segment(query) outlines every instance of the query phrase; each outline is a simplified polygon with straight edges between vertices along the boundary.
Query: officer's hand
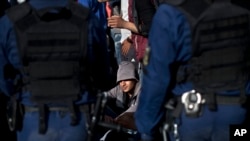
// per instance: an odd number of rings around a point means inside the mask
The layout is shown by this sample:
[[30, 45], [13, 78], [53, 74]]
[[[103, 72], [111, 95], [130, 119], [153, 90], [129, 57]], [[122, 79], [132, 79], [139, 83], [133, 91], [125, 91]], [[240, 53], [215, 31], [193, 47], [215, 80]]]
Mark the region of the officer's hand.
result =
[[115, 117], [115, 121], [118, 125], [119, 124], [124, 127], [127, 128], [136, 130], [137, 129], [135, 124], [134, 117], [134, 112], [127, 112], [123, 113], [116, 118]]

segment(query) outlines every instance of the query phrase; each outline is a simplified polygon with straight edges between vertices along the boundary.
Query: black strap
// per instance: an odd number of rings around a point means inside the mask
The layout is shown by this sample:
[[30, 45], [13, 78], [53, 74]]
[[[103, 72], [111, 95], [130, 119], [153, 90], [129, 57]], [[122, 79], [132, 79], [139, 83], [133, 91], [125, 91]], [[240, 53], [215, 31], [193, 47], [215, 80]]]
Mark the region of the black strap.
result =
[[217, 108], [217, 104], [219, 103], [216, 103], [220, 101], [217, 101], [215, 93], [211, 93], [209, 94], [208, 94], [206, 98], [204, 99], [206, 99], [206, 103], [211, 111], [215, 111]]
[[78, 121], [77, 117], [76, 112], [75, 104], [71, 101], [67, 103], [70, 103], [68, 104], [69, 108], [70, 115], [71, 119], [71, 123], [70, 123], [72, 126], [77, 125]]
[[44, 134], [45, 134], [47, 127], [46, 118], [46, 114], [45, 105], [44, 104], [40, 104], [38, 105], [39, 109], [39, 133]]
[[171, 5], [176, 6], [187, 16], [190, 23], [195, 23], [196, 19], [198, 19], [198, 18], [203, 11], [209, 6], [209, 3], [204, 0], [160, 0], [160, 3], [166, 3]]
[[132, 0], [132, 9], [133, 21], [135, 24], [137, 28], [138, 30], [139, 28], [139, 19], [136, 7], [135, 2], [135, 0]]
[[14, 23], [22, 18], [26, 15], [31, 12], [31, 8], [29, 4], [26, 2], [23, 3], [15, 6], [13, 6], [6, 11], [8, 12], [6, 12], [11, 21]]
[[181, 111], [182, 113], [183, 105], [181, 102], [181, 99], [177, 99], [177, 104], [175, 109], [173, 110], [172, 114], [174, 118], [176, 118], [180, 117]]
[[243, 86], [242, 85], [241, 89], [240, 93], [241, 91], [240, 96], [239, 102], [243, 104], [245, 104], [247, 101], [247, 97], [245, 89], [247, 87]]

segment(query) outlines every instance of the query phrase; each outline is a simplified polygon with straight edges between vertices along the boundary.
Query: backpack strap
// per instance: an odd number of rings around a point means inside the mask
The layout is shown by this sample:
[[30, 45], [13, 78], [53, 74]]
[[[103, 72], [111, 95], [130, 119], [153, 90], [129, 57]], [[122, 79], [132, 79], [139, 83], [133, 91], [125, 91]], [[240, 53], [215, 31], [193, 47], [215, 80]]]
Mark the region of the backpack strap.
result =
[[200, 14], [208, 8], [210, 4], [204, 0], [162, 0], [161, 4], [162, 3], [164, 3], [169, 4], [175, 6], [181, 11], [185, 14], [188, 19], [188, 20], [192, 27], [194, 26], [194, 25], [197, 21], [200, 16]]
[[132, 9], [133, 21], [137, 28], [138, 30], [139, 28], [139, 19], [138, 14], [136, 9], [135, 0], [132, 0]]

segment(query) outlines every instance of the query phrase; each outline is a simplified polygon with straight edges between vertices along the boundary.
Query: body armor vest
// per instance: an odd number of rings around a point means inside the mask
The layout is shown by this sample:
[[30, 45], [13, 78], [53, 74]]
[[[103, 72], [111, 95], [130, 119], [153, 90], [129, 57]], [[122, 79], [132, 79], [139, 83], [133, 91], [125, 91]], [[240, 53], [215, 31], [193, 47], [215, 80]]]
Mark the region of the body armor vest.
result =
[[23, 66], [20, 71], [22, 74], [22, 89], [31, 92], [31, 100], [38, 104], [40, 115], [40, 131], [45, 132], [45, 105], [51, 104], [54, 105], [60, 105], [69, 106], [69, 109], [72, 113], [72, 124], [76, 124], [76, 117], [73, 102], [78, 99], [86, 88], [88, 79], [86, 55], [87, 54], [88, 28], [88, 21], [89, 10], [86, 8], [70, 0], [69, 3], [66, 7], [52, 7], [36, 10], [27, 2], [15, 6], [8, 10], [7, 14], [12, 22], [14, 23], [14, 27], [17, 39], [17, 43], [20, 59]]

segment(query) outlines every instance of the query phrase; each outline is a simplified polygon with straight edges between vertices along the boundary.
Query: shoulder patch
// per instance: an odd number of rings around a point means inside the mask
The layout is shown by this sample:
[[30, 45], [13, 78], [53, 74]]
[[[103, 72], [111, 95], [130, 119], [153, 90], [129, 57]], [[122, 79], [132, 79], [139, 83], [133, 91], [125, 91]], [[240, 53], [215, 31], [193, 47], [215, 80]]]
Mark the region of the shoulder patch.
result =
[[147, 66], [150, 58], [150, 46], [147, 46], [145, 50], [145, 53], [143, 59], [143, 65], [146, 66]]

